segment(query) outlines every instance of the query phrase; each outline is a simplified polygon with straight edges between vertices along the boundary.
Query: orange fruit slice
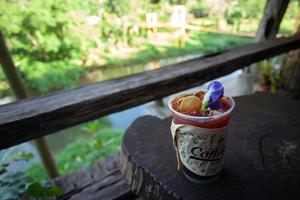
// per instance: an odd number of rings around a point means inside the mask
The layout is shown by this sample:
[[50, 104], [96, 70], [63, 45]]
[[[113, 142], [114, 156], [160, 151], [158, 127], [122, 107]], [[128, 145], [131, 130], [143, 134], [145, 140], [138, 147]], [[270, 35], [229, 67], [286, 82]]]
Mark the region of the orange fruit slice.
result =
[[201, 102], [200, 98], [197, 97], [193, 95], [185, 97], [184, 97], [180, 104], [180, 108], [179, 106], [180, 112], [188, 112], [196, 110], [194, 111], [200, 111], [202, 102]]

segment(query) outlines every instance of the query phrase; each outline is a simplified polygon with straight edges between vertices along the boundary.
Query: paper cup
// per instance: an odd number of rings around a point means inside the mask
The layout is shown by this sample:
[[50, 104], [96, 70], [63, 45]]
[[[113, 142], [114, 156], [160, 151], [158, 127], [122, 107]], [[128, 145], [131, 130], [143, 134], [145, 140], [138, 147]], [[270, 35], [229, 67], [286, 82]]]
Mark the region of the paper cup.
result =
[[180, 113], [173, 109], [172, 103], [176, 98], [190, 94], [194, 94], [196, 92], [189, 92], [187, 93], [183, 93], [172, 97], [169, 102], [169, 107], [173, 115], [173, 119], [171, 127], [171, 131], [173, 139], [173, 143], [177, 158], [178, 165], [178, 169], [182, 169], [185, 176], [190, 180], [196, 182], [207, 182], [216, 179], [223, 168], [224, 163], [223, 154], [224, 156], [226, 136], [232, 111], [236, 105], [232, 97], [225, 96], [230, 101], [230, 108], [225, 112], [218, 115], [203, 117], [195, 116], [191, 116]]

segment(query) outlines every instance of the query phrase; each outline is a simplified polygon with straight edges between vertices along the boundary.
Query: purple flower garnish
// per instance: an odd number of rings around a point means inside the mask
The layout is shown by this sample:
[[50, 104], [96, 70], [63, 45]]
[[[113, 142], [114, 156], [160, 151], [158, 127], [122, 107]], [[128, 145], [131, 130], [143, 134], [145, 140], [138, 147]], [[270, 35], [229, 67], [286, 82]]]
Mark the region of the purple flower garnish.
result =
[[224, 93], [224, 89], [223, 84], [217, 81], [212, 81], [208, 86], [208, 90], [206, 94], [204, 96], [202, 103], [202, 110], [206, 110], [209, 107], [213, 109], [217, 109], [222, 107], [221, 106], [218, 101], [223, 95]]

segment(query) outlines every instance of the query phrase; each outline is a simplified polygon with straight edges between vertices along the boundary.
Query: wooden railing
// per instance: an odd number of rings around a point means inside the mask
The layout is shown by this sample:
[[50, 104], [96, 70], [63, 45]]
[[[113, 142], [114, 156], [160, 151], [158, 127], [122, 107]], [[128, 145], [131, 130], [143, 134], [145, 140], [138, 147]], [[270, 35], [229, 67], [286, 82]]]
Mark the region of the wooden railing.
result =
[[0, 149], [6, 148], [14, 145], [40, 137], [75, 125], [92, 120], [111, 113], [119, 111], [166, 96], [171, 94], [200, 84], [213, 79], [230, 73], [245, 66], [270, 57], [275, 56], [288, 51], [300, 48], [300, 34], [291, 37], [275, 39], [255, 44], [248, 45], [211, 57], [194, 59], [163, 68], [126, 77], [94, 84], [69, 90], [61, 91], [0, 106]]

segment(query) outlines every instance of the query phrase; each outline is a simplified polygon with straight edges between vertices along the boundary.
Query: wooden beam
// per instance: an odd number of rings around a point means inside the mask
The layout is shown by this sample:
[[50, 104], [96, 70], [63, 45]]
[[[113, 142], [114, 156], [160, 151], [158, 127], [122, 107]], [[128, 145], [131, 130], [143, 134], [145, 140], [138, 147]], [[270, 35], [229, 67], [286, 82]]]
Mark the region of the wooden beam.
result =
[[291, 37], [275, 39], [234, 49], [225, 53], [212, 57], [195, 59], [170, 66], [126, 77], [94, 84], [69, 90], [62, 91], [38, 97], [28, 99], [0, 106], [0, 149], [15, 145], [45, 135], [91, 120], [144, 103], [155, 100], [179, 91], [192, 87], [221, 76], [225, 75], [250, 64], [294, 49], [300, 48], [300, 33]]

